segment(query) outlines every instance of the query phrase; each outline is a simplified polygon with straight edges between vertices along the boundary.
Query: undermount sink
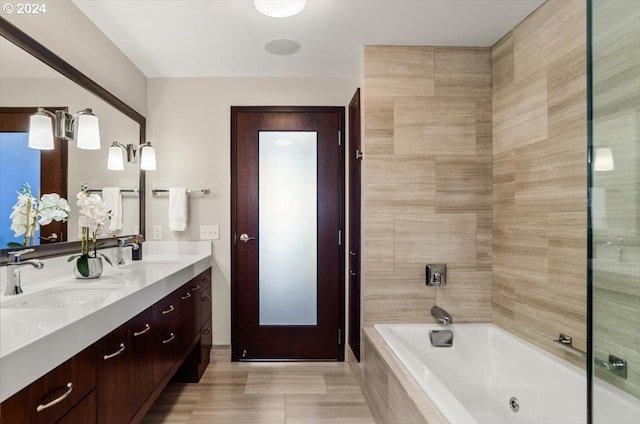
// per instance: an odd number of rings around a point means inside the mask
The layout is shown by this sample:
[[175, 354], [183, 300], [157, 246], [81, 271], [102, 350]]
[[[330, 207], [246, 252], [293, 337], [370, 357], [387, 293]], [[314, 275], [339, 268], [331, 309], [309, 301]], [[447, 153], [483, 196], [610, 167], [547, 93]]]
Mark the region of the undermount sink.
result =
[[180, 263], [180, 261], [168, 259], [153, 259], [149, 260], [133, 261], [119, 267], [126, 269], [132, 269], [146, 267], [156, 267], [170, 265], [174, 265]]
[[0, 303], [0, 308], [11, 308], [15, 309], [32, 308], [65, 308], [80, 307], [103, 302], [103, 301], [120, 287], [116, 285], [106, 285], [102, 284], [100, 285], [66, 286], [54, 287], [31, 294], [25, 293], [11, 298]]

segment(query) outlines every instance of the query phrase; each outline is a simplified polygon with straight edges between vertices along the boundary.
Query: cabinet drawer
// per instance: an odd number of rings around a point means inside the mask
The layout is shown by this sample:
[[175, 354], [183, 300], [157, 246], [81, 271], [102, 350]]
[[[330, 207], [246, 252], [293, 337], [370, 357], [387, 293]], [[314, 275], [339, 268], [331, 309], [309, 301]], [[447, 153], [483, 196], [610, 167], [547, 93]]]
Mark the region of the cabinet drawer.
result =
[[180, 327], [181, 322], [178, 317], [168, 323], [166, 326], [157, 331], [155, 339], [153, 357], [153, 373], [154, 385], [158, 384], [176, 362], [182, 353], [183, 341], [184, 337], [182, 329]]
[[60, 420], [55, 424], [96, 424], [96, 396], [94, 390], [79, 403]]
[[152, 321], [154, 327], [159, 328], [163, 326], [174, 318], [179, 315], [181, 289], [172, 293], [153, 305], [152, 310]]
[[203, 291], [198, 300], [199, 304], [197, 308], [198, 312], [198, 320], [200, 328], [211, 318], [212, 312], [212, 302], [211, 298], [212, 294], [212, 289], [209, 285], [209, 287]]
[[1, 423], [6, 424], [49, 424], [57, 421], [70, 410], [96, 386], [96, 348], [93, 346], [86, 349], [48, 373], [21, 391], [17, 393], [2, 403], [2, 410]]
[[211, 286], [211, 268], [210, 268], [195, 277], [188, 283], [192, 292], [204, 291], [206, 289]]

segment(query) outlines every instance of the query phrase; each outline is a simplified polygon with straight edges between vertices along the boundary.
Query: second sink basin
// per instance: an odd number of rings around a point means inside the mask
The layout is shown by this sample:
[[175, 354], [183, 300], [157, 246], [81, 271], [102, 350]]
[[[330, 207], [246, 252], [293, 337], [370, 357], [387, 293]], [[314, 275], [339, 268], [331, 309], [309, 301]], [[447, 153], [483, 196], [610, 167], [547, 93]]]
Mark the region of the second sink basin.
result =
[[120, 287], [116, 285], [98, 284], [94, 285], [72, 286], [66, 286], [54, 287], [31, 294], [22, 294], [0, 303], [0, 308], [57, 308], [78, 307], [85, 306], [102, 302]]

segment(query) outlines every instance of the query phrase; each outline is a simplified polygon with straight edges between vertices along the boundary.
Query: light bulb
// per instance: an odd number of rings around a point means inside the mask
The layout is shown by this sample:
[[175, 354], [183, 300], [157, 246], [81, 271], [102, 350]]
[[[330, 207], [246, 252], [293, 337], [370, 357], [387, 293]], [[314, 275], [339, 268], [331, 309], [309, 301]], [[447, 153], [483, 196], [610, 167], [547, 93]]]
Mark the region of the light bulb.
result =
[[113, 145], [109, 147], [107, 168], [110, 170], [124, 170], [124, 164], [123, 151], [118, 145]]
[[77, 147], [81, 149], [92, 150], [100, 150], [100, 139], [99, 124], [97, 116], [93, 115], [89, 109], [86, 110], [88, 111], [77, 116], [77, 128], [76, 139]]
[[596, 148], [595, 154], [594, 167], [594, 171], [609, 171], [614, 170], [614, 161], [612, 153], [612, 149], [607, 147]]
[[41, 150], [54, 150], [54, 140], [51, 117], [41, 113], [30, 116], [30, 121], [28, 141], [28, 147], [31, 148]]
[[140, 167], [143, 170], [156, 170], [156, 161], [155, 148], [148, 144], [141, 146]]
[[289, 17], [297, 14], [303, 10], [307, 0], [254, 0], [254, 4], [257, 10], [267, 16], [280, 18], [285, 17]]

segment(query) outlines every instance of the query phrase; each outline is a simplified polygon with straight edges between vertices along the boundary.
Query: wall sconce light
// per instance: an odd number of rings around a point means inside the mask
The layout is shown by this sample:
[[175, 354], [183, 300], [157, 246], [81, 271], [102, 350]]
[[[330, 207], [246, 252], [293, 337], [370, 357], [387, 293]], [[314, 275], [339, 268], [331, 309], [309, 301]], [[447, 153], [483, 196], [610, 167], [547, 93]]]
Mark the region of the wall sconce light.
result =
[[599, 147], [595, 149], [594, 170], [597, 171], [609, 171], [614, 170], [614, 159], [612, 153], [612, 149], [608, 147]]
[[57, 110], [53, 113], [43, 108], [38, 108], [38, 111], [30, 117], [29, 140], [27, 145], [31, 148], [42, 150], [50, 150], [54, 148], [54, 137], [65, 140], [74, 139], [79, 149], [94, 150], [100, 150], [100, 138], [98, 118], [92, 112], [89, 108], [80, 111], [73, 115], [61, 110]]
[[155, 149], [149, 141], [136, 147], [132, 144], [125, 145], [116, 141], [115, 140], [109, 148], [107, 168], [110, 170], [124, 170], [124, 154], [126, 151], [127, 161], [129, 163], [135, 163], [135, 154], [138, 149], [140, 152], [140, 168], [143, 170], [156, 170], [156, 160]]
[[283, 17], [287, 17], [295, 15], [303, 10], [306, 4], [306, 0], [254, 0], [254, 4], [257, 10], [266, 16], [282, 18]]

